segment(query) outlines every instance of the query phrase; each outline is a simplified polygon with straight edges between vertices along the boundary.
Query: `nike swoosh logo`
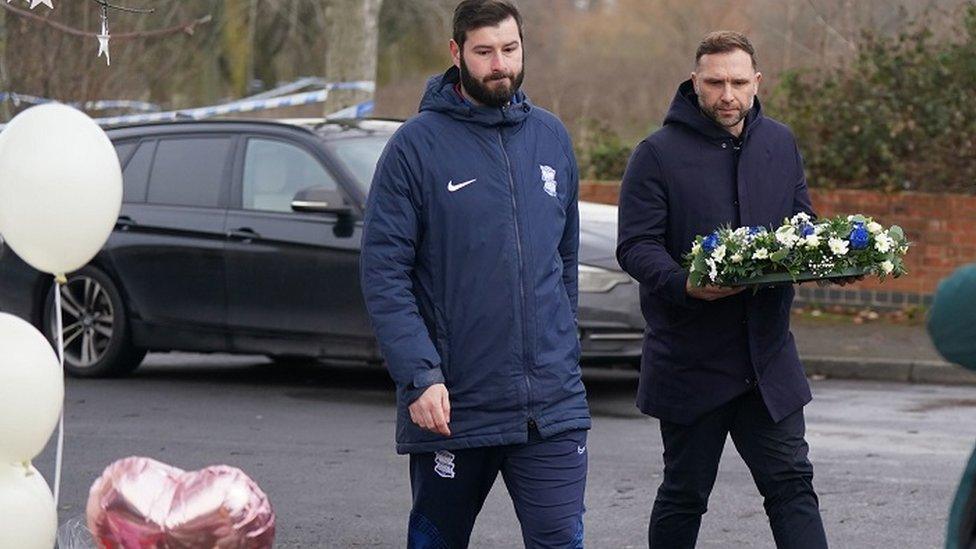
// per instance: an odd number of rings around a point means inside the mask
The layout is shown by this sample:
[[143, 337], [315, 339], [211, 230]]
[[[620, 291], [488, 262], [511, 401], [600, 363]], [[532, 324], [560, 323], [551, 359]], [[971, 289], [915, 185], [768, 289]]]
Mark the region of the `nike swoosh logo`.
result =
[[476, 181], [476, 178], [457, 184], [458, 185], [453, 184], [453, 180], [449, 182], [447, 188], [449, 192], [455, 192], [471, 184]]

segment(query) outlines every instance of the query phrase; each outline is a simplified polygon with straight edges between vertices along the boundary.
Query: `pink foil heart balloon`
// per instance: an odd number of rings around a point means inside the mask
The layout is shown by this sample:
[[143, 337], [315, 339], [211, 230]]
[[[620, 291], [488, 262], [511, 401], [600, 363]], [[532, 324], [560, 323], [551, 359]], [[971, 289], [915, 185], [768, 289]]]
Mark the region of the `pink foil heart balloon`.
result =
[[88, 526], [100, 547], [108, 549], [263, 549], [272, 548], [275, 530], [275, 516], [267, 496], [242, 470], [224, 465], [211, 466], [198, 471], [187, 472], [146, 457], [130, 457], [116, 461], [107, 468], [91, 487], [86, 512]]

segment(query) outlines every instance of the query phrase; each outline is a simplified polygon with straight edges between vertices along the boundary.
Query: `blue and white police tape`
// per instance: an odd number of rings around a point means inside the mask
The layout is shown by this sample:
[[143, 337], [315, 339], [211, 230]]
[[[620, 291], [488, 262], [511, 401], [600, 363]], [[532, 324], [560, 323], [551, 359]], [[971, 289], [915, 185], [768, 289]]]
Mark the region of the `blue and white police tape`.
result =
[[[98, 101], [78, 102], [65, 103], [70, 106], [88, 111], [95, 110], [122, 109], [133, 111], [152, 112], [156, 112], [161, 110], [160, 106], [155, 104], [142, 101], [124, 100], [96, 100]], [[5, 101], [11, 101], [16, 107], [23, 103], [35, 105], [58, 101], [53, 99], [25, 94], [21, 94], [13, 92], [0, 92], [0, 102]]]
[[331, 120], [339, 119], [362, 118], [368, 117], [373, 113], [375, 106], [374, 100], [369, 100], [335, 112], [326, 116], [326, 119]]
[[[103, 126], [112, 126], [124, 124], [132, 124], [183, 119], [198, 120], [229, 114], [296, 106], [324, 102], [331, 90], [350, 90], [371, 91], [376, 88], [373, 82], [365, 81], [359, 82], [327, 83], [325, 88], [319, 90], [263, 99], [253, 99], [237, 101], [228, 104], [147, 114], [128, 115], [94, 119], [97, 123]], [[363, 112], [372, 112], [372, 105], [363, 106], [357, 105]]]

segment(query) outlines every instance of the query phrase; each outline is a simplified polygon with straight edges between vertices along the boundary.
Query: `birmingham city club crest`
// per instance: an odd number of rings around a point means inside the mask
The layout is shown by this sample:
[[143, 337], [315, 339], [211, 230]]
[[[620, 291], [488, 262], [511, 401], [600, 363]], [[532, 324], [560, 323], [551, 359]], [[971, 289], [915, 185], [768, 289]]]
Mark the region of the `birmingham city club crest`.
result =
[[540, 165], [541, 172], [542, 176], [543, 188], [546, 193], [553, 197], [557, 197], [557, 182], [555, 178], [556, 174], [556, 170], [550, 166], [544, 165]]

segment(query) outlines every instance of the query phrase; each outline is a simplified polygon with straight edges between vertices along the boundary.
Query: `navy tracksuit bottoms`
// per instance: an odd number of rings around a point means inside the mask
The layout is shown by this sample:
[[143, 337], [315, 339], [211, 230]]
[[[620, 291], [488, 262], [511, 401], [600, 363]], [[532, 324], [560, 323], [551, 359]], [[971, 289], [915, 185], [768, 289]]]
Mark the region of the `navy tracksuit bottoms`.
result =
[[413, 498], [408, 534], [408, 549], [451, 549], [467, 547], [476, 518], [500, 471], [513, 502], [526, 548], [545, 548], [574, 549], [583, 547], [583, 531], [584, 493], [587, 470], [586, 430], [567, 431], [544, 440], [534, 428], [530, 428], [529, 441], [523, 444], [410, 454], [410, 474]]

